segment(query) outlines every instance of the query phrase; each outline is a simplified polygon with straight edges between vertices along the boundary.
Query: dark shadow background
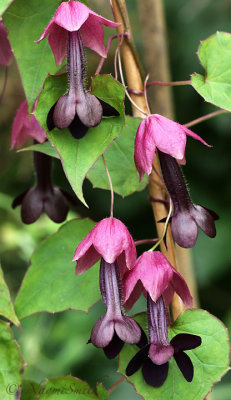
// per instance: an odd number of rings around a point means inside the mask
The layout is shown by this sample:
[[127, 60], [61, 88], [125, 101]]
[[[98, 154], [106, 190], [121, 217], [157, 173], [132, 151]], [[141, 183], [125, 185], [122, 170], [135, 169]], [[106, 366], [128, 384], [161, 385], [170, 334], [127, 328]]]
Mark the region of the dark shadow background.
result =
[[[229, 114], [217, 117], [194, 127], [195, 131], [214, 147], [208, 150], [198, 142], [189, 139], [187, 147], [187, 165], [184, 170], [194, 202], [215, 210], [221, 218], [217, 223], [217, 237], [212, 240], [200, 232], [197, 243], [193, 250], [193, 256], [200, 297], [201, 307], [220, 318], [231, 330], [231, 244], [231, 215], [230, 211], [231, 189], [230, 175], [231, 171], [230, 149], [231, 145], [231, 118]], [[87, 381], [94, 386], [97, 381], [102, 381], [108, 389], [120, 376], [115, 374], [117, 362], [107, 360], [101, 351], [86, 344], [94, 322], [104, 313], [102, 304], [98, 304], [90, 310], [88, 315], [80, 312], [68, 311], [56, 315], [42, 314], [33, 316], [22, 321], [23, 332], [14, 331], [20, 344], [24, 360], [29, 364], [25, 371], [26, 377], [37, 381], [69, 373]], [[43, 238], [57, 230], [57, 225], [53, 223], [44, 215], [33, 225], [25, 226], [20, 222], [20, 210], [12, 211], [11, 206], [12, 199], [33, 183], [32, 156], [29, 152], [19, 153], [9, 150], [12, 121], [17, 109], [24, 97], [17, 68], [14, 61], [10, 68], [6, 93], [0, 108], [1, 147], [0, 152], [0, 192], [0, 253], [2, 266], [8, 284], [14, 297], [28, 265], [29, 259], [37, 243]], [[218, 30], [229, 32], [231, 28], [231, 0], [165, 0], [169, 45], [172, 80], [188, 80], [193, 72], [202, 72], [196, 53], [200, 42]], [[123, 199], [116, 195], [115, 202], [115, 216], [120, 218], [128, 227], [135, 239], [153, 237], [155, 228], [150, 205], [148, 201], [148, 189]], [[206, 103], [190, 86], [173, 88], [174, 104], [177, 122], [184, 123], [215, 110], [213, 106]], [[97, 220], [108, 215], [110, 197], [109, 193], [92, 188], [90, 182], [85, 181], [84, 192], [93, 217]], [[137, 2], [143, 0], [127, 0], [137, 47], [142, 60], [142, 46], [137, 9]], [[230, 400], [231, 386], [231, 377], [229, 373], [214, 390], [214, 400]], [[132, 399], [140, 398], [129, 385], [123, 384], [111, 394], [111, 399], [123, 398]], [[112, 18], [107, 0], [91, 1], [88, 5], [107, 17]], [[55, 161], [54, 179], [57, 184], [71, 191], [58, 161]], [[99, 58], [87, 50], [89, 75], [93, 75]], [[113, 50], [102, 71], [109, 72], [113, 69]], [[4, 69], [0, 67], [1, 82], [3, 82]], [[136, 309], [144, 307], [142, 299]], [[75, 215], [73, 210], [68, 219]]]

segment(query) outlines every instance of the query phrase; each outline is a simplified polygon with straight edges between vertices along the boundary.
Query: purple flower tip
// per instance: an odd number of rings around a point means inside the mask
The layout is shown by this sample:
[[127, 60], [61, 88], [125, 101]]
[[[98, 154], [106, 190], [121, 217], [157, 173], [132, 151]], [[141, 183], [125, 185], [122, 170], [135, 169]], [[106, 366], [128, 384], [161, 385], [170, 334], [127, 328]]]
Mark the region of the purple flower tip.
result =
[[99, 348], [103, 348], [105, 353], [108, 358], [113, 358], [118, 355], [124, 344], [125, 343], [141, 345], [147, 343], [146, 337], [141, 328], [137, 323], [137, 322], [130, 317], [124, 316], [121, 307], [122, 294], [121, 293], [121, 285], [119, 271], [117, 263], [109, 264], [102, 259], [101, 261], [100, 274], [100, 287], [103, 300], [107, 308], [105, 316], [101, 317], [96, 323], [92, 330], [90, 340], [92, 344]]
[[50, 219], [57, 223], [63, 222], [66, 218], [68, 211], [68, 199], [70, 196], [58, 188], [53, 186], [51, 179], [51, 157], [38, 152], [34, 152], [34, 161], [37, 178], [36, 186], [26, 191], [17, 197], [13, 202], [12, 207], [14, 208], [21, 204], [21, 217], [24, 224], [31, 224], [38, 220], [44, 210]]
[[171, 222], [171, 230], [174, 239], [179, 246], [186, 248], [190, 248], [194, 246], [196, 242], [198, 234], [198, 225], [206, 235], [212, 238], [216, 236], [216, 230], [214, 222], [218, 217], [216, 213], [199, 205], [194, 205], [190, 197], [181, 169], [176, 160], [172, 157], [159, 151], [159, 157], [164, 180], [174, 206], [174, 210]]

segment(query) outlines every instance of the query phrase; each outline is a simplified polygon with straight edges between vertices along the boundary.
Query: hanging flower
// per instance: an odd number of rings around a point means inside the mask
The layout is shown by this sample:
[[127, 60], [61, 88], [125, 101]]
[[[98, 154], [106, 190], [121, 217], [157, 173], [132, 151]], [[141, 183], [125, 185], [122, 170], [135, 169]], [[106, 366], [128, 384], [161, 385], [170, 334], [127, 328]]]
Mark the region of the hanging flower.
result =
[[154, 114], [141, 121], [138, 128], [135, 141], [135, 151], [134, 156], [135, 164], [140, 176], [140, 181], [143, 177], [144, 173], [150, 175], [152, 168], [154, 156], [157, 149], [169, 155], [184, 163], [187, 134], [197, 140], [201, 141], [204, 145], [209, 146], [202, 138], [184, 126], [158, 114]]
[[198, 225], [206, 235], [212, 238], [216, 236], [216, 230], [214, 222], [218, 217], [216, 213], [199, 205], [193, 204], [191, 199], [180, 167], [174, 158], [159, 151], [159, 158], [164, 181], [174, 206], [174, 210], [171, 222], [171, 231], [174, 239], [178, 245], [185, 248], [189, 248], [194, 246], [196, 242], [198, 234]]
[[167, 328], [167, 324], [165, 307], [170, 303], [175, 292], [181, 297], [184, 303], [188, 306], [192, 306], [192, 298], [186, 283], [179, 273], [173, 268], [162, 253], [158, 251], [154, 252], [149, 251], [142, 254], [137, 260], [133, 269], [124, 276], [124, 302], [125, 308], [129, 310], [140, 295], [143, 292], [147, 298], [147, 309], [148, 319], [149, 341], [132, 359], [129, 363], [126, 369], [127, 376], [133, 375], [138, 369], [142, 367], [142, 374], [146, 383], [154, 387], [159, 387], [164, 383], [167, 377], [169, 368], [168, 361], [173, 357], [186, 380], [190, 382], [193, 378], [193, 365], [190, 359], [183, 351], [198, 347], [201, 343], [201, 337], [189, 334], [182, 334], [176, 335], [169, 343]]
[[8, 39], [8, 32], [6, 28], [4, 27], [3, 22], [4, 21], [0, 21], [0, 65], [6, 66], [6, 67], [10, 65], [12, 58], [12, 52], [9, 40]]
[[190, 357], [183, 351], [194, 349], [201, 345], [201, 338], [196, 335], [183, 333], [176, 335], [169, 343], [165, 310], [162, 296], [161, 295], [155, 303], [148, 294], [148, 324], [150, 343], [143, 347], [130, 361], [126, 369], [126, 375], [131, 376], [141, 368], [143, 377], [146, 383], [151, 386], [156, 387], [162, 386], [166, 379], [168, 374], [169, 364], [168, 362], [173, 356], [179, 369], [184, 377], [188, 382], [192, 381], [194, 373], [194, 368]]
[[[33, 114], [29, 115], [28, 110], [28, 105], [25, 99], [21, 104], [17, 111], [12, 127], [11, 140], [11, 150], [15, 146], [18, 148], [22, 147], [27, 140], [32, 136], [37, 142], [42, 143], [47, 139], [46, 134], [44, 130], [39, 123]], [[36, 103], [34, 109], [34, 111], [36, 107]]]
[[136, 261], [135, 265], [132, 270], [128, 272], [124, 277], [124, 306], [126, 310], [130, 310], [133, 305], [138, 299], [143, 291], [145, 296], [147, 292], [155, 303], [161, 295], [164, 297], [166, 305], [169, 305], [173, 297], [175, 291], [181, 298], [184, 303], [189, 307], [192, 305], [192, 298], [190, 292], [186, 283], [182, 276], [174, 269], [163, 254], [158, 251], [146, 251]]
[[117, 23], [104, 18], [93, 11], [79, 1], [69, 1], [67, 2], [62, 2], [58, 8], [54, 16], [51, 20], [39, 39], [36, 43], [38, 43], [48, 35], [48, 41], [55, 58], [56, 64], [60, 65], [66, 56], [67, 52], [68, 32], [79, 32], [84, 46], [88, 47], [103, 57], [106, 57], [106, 50], [104, 46], [104, 30], [102, 26], [103, 25], [110, 27], [117, 27], [121, 24]]
[[97, 223], [93, 229], [89, 233], [80, 243], [76, 249], [73, 261], [77, 261], [76, 269], [76, 273], [79, 274], [83, 273], [96, 263], [102, 257], [108, 264], [112, 264], [117, 261], [121, 277], [129, 269], [133, 268], [136, 260], [136, 247], [131, 235], [124, 224], [119, 220], [112, 217], [104, 219]]
[[102, 116], [109, 116], [120, 115], [115, 109], [95, 96], [90, 94], [85, 88], [85, 77], [86, 65], [83, 45], [89, 47], [104, 57], [106, 57], [106, 51], [104, 45], [104, 35], [103, 24], [110, 27], [117, 27], [118, 24], [108, 20], [95, 13], [79, 1], [70, 1], [61, 3], [54, 16], [37, 42], [39, 42], [49, 35], [48, 41], [52, 49], [57, 65], [61, 63], [67, 54], [67, 63], [69, 88], [67, 94], [61, 96], [57, 102], [53, 105], [48, 114], [47, 121], [48, 130], [52, 130], [55, 127], [62, 129], [68, 128], [75, 139], [81, 139], [86, 133], [90, 127], [95, 127], [101, 122]]
[[101, 259], [100, 272], [100, 288], [103, 300], [106, 306], [106, 314], [98, 320], [92, 330], [91, 335], [90, 342], [95, 346], [103, 349], [106, 356], [111, 359], [117, 356], [125, 343], [132, 344], [137, 344], [140, 348], [147, 344], [147, 339], [145, 334], [142, 329], [133, 318], [124, 315], [121, 308], [122, 300], [122, 290], [119, 269], [116, 261], [113, 263], [108, 263], [103, 259]]
[[66, 218], [68, 211], [68, 201], [74, 202], [74, 199], [72, 200], [70, 195], [53, 185], [51, 177], [52, 158], [42, 153], [36, 151], [34, 154], [34, 163], [36, 175], [36, 185], [18, 196], [14, 201], [12, 205], [13, 208], [21, 204], [21, 217], [24, 224], [31, 224], [38, 220], [44, 210], [47, 215], [50, 219], [57, 223], [63, 222]]

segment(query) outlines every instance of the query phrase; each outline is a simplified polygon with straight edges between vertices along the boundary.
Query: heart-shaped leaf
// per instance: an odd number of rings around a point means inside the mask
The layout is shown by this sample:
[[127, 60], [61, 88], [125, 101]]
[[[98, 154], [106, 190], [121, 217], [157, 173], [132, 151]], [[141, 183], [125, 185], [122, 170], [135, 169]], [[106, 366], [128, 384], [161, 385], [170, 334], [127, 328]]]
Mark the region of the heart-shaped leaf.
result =
[[51, 312], [58, 312], [67, 309], [73, 309], [87, 312], [90, 307], [100, 299], [98, 279], [98, 266], [95, 266], [80, 276], [75, 276], [75, 265], [72, 261], [75, 249], [80, 242], [88, 233], [93, 228], [94, 224], [91, 220], [87, 219], [69, 221], [61, 227], [57, 232], [41, 243], [33, 255], [31, 261], [31, 265], [26, 274], [16, 299], [15, 308], [20, 319], [35, 313], [44, 311]]
[[12, 3], [3, 16], [5, 26], [8, 30], [10, 43], [18, 65], [30, 112], [38, 95], [42, 88], [45, 79], [48, 73], [54, 74], [57, 70], [52, 52], [48, 44], [47, 39], [37, 44], [35, 42], [41, 35], [46, 26], [49, 22], [59, 4], [56, 0], [50, 0], [44, 4], [39, 0], [17, 0]]
[[[86, 205], [82, 191], [82, 185], [87, 173], [97, 160], [105, 151], [112, 141], [117, 137], [124, 126], [125, 122], [124, 115], [124, 107], [123, 103], [124, 97], [124, 87], [109, 75], [96, 76], [92, 81], [92, 93], [99, 98], [113, 106], [121, 115], [116, 117], [103, 118], [100, 124], [94, 128], [89, 129], [85, 137], [79, 140], [74, 139], [67, 129], [63, 130], [54, 129], [46, 134], [58, 153], [62, 163], [65, 174], [78, 198]], [[44, 89], [39, 98], [35, 114], [42, 127], [47, 130], [46, 123], [47, 115], [49, 110], [61, 95], [65, 93], [67, 84], [65, 75], [48, 77]]]
[[[194, 376], [191, 383], [187, 382], [178, 368], [174, 359], [170, 359], [168, 376], [164, 384], [158, 388], [154, 388], [146, 384], [140, 370], [133, 375], [126, 379], [134, 385], [136, 392], [147, 400], [177, 400], [184, 399], [187, 392], [187, 400], [203, 400], [216, 382], [229, 370], [229, 339], [227, 330], [221, 322], [215, 317], [203, 310], [188, 310], [182, 313], [169, 330], [169, 339], [180, 333], [186, 333], [198, 335], [203, 339], [201, 346], [186, 352], [191, 359], [194, 367]], [[126, 345], [120, 355], [119, 371], [124, 375], [128, 363], [138, 350], [137, 346], [130, 346]], [[141, 325], [146, 326], [146, 319], [142, 313], [138, 316], [137, 320]]]
[[196, 73], [192, 75], [191, 80], [192, 85], [197, 92], [208, 102], [213, 104], [226, 110], [231, 111], [231, 71], [230, 67], [231, 49], [231, 34], [223, 32], [218, 32], [202, 42], [201, 42], [198, 53], [199, 60], [205, 71], [205, 76]]

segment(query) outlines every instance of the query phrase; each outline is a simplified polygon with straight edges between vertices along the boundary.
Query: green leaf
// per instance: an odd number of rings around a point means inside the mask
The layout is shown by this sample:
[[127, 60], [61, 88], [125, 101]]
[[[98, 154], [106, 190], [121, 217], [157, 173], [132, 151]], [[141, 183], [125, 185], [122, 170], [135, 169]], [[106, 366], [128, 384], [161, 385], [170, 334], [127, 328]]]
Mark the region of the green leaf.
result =
[[94, 266], [80, 276], [75, 276], [75, 263], [71, 263], [75, 249], [80, 242], [88, 233], [93, 228], [94, 224], [91, 220], [86, 219], [69, 221], [61, 227], [56, 233], [52, 235], [39, 246], [33, 255], [31, 261], [31, 265], [26, 274], [16, 299], [15, 308], [20, 319], [38, 312], [59, 312], [68, 309], [73, 309], [87, 312], [90, 307], [100, 299], [99, 285], [98, 280], [98, 266]]
[[223, 32], [218, 32], [202, 42], [201, 42], [198, 53], [199, 60], [205, 71], [205, 76], [196, 73], [192, 75], [191, 80], [192, 85], [197, 92], [208, 102], [213, 104], [226, 110], [231, 111], [231, 71], [230, 67], [231, 47], [231, 34]]
[[48, 381], [45, 386], [42, 394], [37, 398], [43, 400], [57, 400], [61, 398], [63, 400], [80, 400], [97, 399], [96, 395], [92, 388], [85, 382], [77, 378], [70, 376], [62, 377], [52, 379]]
[[[182, 313], [169, 330], [169, 339], [180, 333], [189, 333], [201, 336], [202, 340], [201, 346], [195, 349], [186, 352], [190, 357], [194, 366], [194, 376], [193, 381], [189, 384], [184, 378], [177, 366], [174, 359], [171, 359], [169, 363], [169, 370], [167, 379], [163, 385], [159, 388], [154, 388], [146, 384], [140, 370], [127, 379], [134, 385], [136, 391], [147, 400], [177, 400], [184, 399], [187, 392], [187, 400], [203, 400], [212, 388], [213, 384], [220, 380], [223, 375], [229, 370], [229, 340], [227, 330], [221, 322], [215, 317], [203, 310], [188, 310]], [[125, 370], [128, 363], [138, 350], [137, 346], [130, 346], [126, 345], [121, 353], [120, 358], [119, 372], [125, 375]], [[137, 320], [144, 326], [147, 326], [143, 314], [138, 316]]]
[[27, 380], [24, 380], [22, 385], [21, 396], [20, 400], [37, 400], [40, 393], [42, 393], [43, 389], [43, 387], [39, 384], [36, 382], [31, 381]]
[[22, 380], [23, 364], [24, 364], [20, 354], [19, 349], [16, 343], [13, 338], [13, 336], [8, 324], [0, 321], [0, 355], [1, 353], [0, 362], [0, 396], [1, 400], [13, 400], [20, 389], [21, 381]]
[[[74, 139], [71, 135], [68, 129], [62, 130], [55, 129], [47, 133], [48, 138], [58, 153], [62, 163], [65, 174], [78, 198], [86, 205], [82, 191], [82, 185], [87, 173], [97, 160], [105, 151], [110, 144], [119, 134], [125, 124], [123, 99], [124, 101], [124, 90], [123, 86], [113, 79], [111, 75], [96, 76], [92, 81], [92, 87], [94, 95], [107, 102], [115, 108], [120, 113], [119, 117], [104, 118], [97, 127], [89, 129], [85, 137], [79, 140]], [[40, 96], [36, 110], [35, 115], [43, 128], [47, 130], [46, 121], [48, 112], [60, 96], [66, 92], [66, 75], [48, 77], [44, 89]]]
[[[129, 195], [136, 191], [140, 191], [144, 189], [148, 182], [148, 178], [146, 175], [142, 181], [143, 182], [139, 182], [139, 176], [134, 163], [134, 142], [137, 129], [141, 119], [137, 118], [133, 119], [132, 117], [126, 116], [126, 126], [118, 137], [106, 151], [104, 155], [105, 159], [112, 181], [114, 191], [124, 197]], [[98, 187], [104, 189], [110, 189], [108, 179], [102, 159], [101, 157], [93, 167], [88, 174], [87, 177], [92, 183], [94, 187]]]
[[9, 6], [13, 1], [14, 0], [1, 0], [0, 9], [0, 16], [4, 15], [3, 14]]
[[50, 0], [41, 4], [41, 0], [18, 0], [13, 2], [5, 13], [3, 18], [5, 27], [9, 30], [9, 38], [13, 52], [16, 58], [23, 84], [28, 103], [29, 109], [31, 111], [34, 103], [43, 85], [45, 79], [48, 73], [54, 74], [57, 70], [55, 63], [53, 54], [46, 39], [38, 44], [34, 43], [40, 36], [54, 14], [56, 9], [59, 4], [58, 0]]
[[32, 145], [21, 149], [16, 152], [31, 151], [38, 151], [42, 153], [46, 154], [52, 157], [60, 159], [55, 149], [50, 143], [50, 142], [47, 141], [41, 144]]
[[0, 314], [15, 324], [15, 325], [20, 326], [20, 324], [16, 315], [14, 309], [11, 299], [9, 290], [4, 278], [3, 272], [0, 265]]
[[97, 383], [96, 390], [97, 395], [100, 400], [109, 400], [109, 395], [107, 391], [104, 387], [102, 383]]

